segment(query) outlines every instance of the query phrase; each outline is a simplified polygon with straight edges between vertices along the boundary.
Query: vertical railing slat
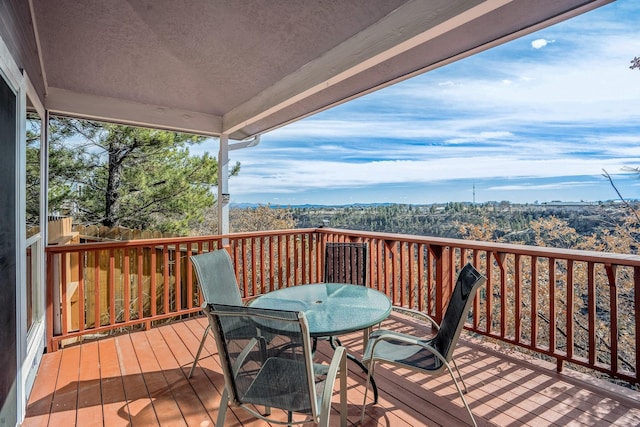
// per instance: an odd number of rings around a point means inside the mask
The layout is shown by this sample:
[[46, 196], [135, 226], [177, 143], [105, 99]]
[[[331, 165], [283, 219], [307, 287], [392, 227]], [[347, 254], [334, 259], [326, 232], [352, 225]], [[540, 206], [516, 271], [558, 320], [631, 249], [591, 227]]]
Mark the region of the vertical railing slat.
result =
[[486, 333], [491, 335], [493, 330], [492, 326], [493, 320], [492, 316], [493, 302], [493, 271], [492, 252], [487, 251], [486, 256], [487, 267], [486, 276], [487, 277], [486, 284], [485, 317], [486, 322], [485, 327]]
[[138, 289], [137, 287], [138, 307], [138, 319], [143, 319], [144, 317], [144, 280], [143, 276], [144, 272], [144, 257], [143, 259], [144, 248], [138, 247], [136, 251], [138, 261], [137, 262], [137, 281]]
[[265, 273], [266, 272], [265, 265], [265, 238], [261, 237], [258, 244], [259, 250], [259, 261], [260, 265], [259, 272], [259, 278], [261, 286], [261, 293], [265, 293], [268, 291], [267, 284], [267, 277]]
[[[479, 295], [480, 290], [474, 299], [473, 306], [473, 325], [474, 329], [479, 328], [480, 324], [480, 301], [481, 299]], [[473, 263], [475, 267], [480, 270], [479, 261], [479, 251], [473, 251]], [[483, 288], [486, 290], [486, 283]]]
[[242, 238], [237, 246], [238, 250], [236, 253], [236, 260], [238, 264], [238, 270], [241, 275], [240, 286], [242, 286], [244, 291], [243, 294], [246, 297], [250, 296], [250, 290], [248, 278], [248, 268], [246, 257], [247, 259], [247, 244], [246, 246], [247, 239]]
[[566, 353], [568, 359], [572, 359], [574, 355], [574, 300], [575, 296], [574, 285], [574, 264], [573, 260], [567, 260], [567, 316], [566, 320], [567, 328], [567, 339], [566, 337], [567, 345], [567, 349]]
[[284, 282], [284, 274], [283, 267], [282, 252], [283, 254], [282, 245], [282, 240], [281, 236], [277, 236], [276, 243], [277, 241], [277, 258], [278, 280], [278, 288], [282, 288], [285, 287]]
[[515, 254], [514, 261], [514, 305], [515, 303], [514, 312], [514, 330], [515, 340], [518, 344], [522, 342], [522, 324], [521, 320], [522, 312], [522, 269], [521, 254]]
[[156, 251], [154, 245], [149, 248], [150, 252], [150, 307], [151, 317], [154, 317], [157, 313], [157, 292], [156, 263]]
[[169, 254], [168, 245], [162, 245], [163, 257], [163, 301], [163, 314], [166, 314], [170, 312], [170, 296], [169, 273]]
[[301, 261], [301, 276], [300, 283], [310, 283], [311, 281], [307, 276], [308, 265], [310, 260], [309, 256], [308, 251], [310, 247], [308, 236], [306, 233], [301, 235], [300, 240], [300, 249], [302, 258]]
[[269, 267], [270, 287], [270, 291], [273, 291], [277, 289], [277, 285], [276, 284], [277, 280], [275, 274], [275, 260], [274, 243], [273, 243], [277, 236], [269, 236], [268, 239], [269, 261]]
[[292, 270], [291, 266], [292, 262], [291, 239], [291, 235], [287, 235], [284, 239], [284, 257], [283, 255], [285, 282], [287, 287], [293, 286], [295, 284], [292, 279]]
[[634, 303], [635, 331], [636, 331], [635, 336], [635, 379], [640, 380], [640, 319], [640, 266], [636, 266], [633, 270]]
[[556, 286], [555, 282], [556, 270], [556, 259], [551, 257], [548, 260], [549, 266], [548, 271], [549, 291], [549, 332], [548, 330], [549, 338], [549, 351], [552, 353], [556, 353]]
[[605, 266], [607, 275], [609, 280], [609, 293], [610, 303], [609, 307], [610, 317], [610, 363], [611, 369], [614, 373], [618, 373], [618, 310], [617, 312], [618, 305], [616, 270], [616, 265], [606, 264]]
[[107, 277], [108, 289], [107, 302], [109, 309], [109, 320], [108, 324], [112, 325], [116, 323], [115, 303], [116, 299], [115, 290], [115, 256], [114, 251], [112, 248], [108, 253], [109, 260], [108, 265]]
[[507, 312], [507, 282], [505, 265], [506, 259], [506, 254], [502, 252], [497, 252], [494, 256], [499, 267], [500, 275], [500, 337], [503, 338], [506, 336], [506, 332], [507, 326], [506, 322]]
[[299, 268], [300, 268], [300, 249], [301, 251], [299, 234], [295, 236], [293, 236], [293, 249], [292, 247], [293, 255], [293, 285], [297, 285], [301, 284]]
[[124, 322], [130, 322], [131, 299], [131, 295], [130, 266], [130, 253], [128, 248], [124, 248], [123, 271], [123, 289], [124, 295], [123, 314], [123, 318]]
[[435, 286], [435, 319], [437, 322], [441, 322], [446, 308], [446, 301], [448, 301], [448, 290], [450, 287], [450, 271], [451, 267], [447, 249], [442, 246], [431, 246], [432, 254], [436, 259], [435, 282], [441, 286]]
[[192, 245], [187, 243], [186, 248], [186, 255], [185, 259], [186, 269], [186, 285], [187, 289], [186, 293], [187, 295], [186, 308], [190, 310], [193, 306], [193, 297], [194, 293], [193, 284], [193, 270], [190, 258], [192, 255]]
[[94, 293], [95, 291], [94, 299], [95, 303], [94, 310], [94, 328], [101, 326], [101, 300], [100, 293], [101, 295], [100, 276], [100, 250], [93, 250], [94, 258]]
[[538, 256], [531, 256], [531, 302], [530, 306], [531, 326], [531, 345], [533, 348], [537, 348], [538, 322], [537, 299], [538, 267]]
[[180, 244], [176, 244], [174, 251], [174, 267], [173, 274], [174, 278], [175, 296], [175, 309], [177, 312], [182, 310], [182, 291], [181, 268], [181, 264], [182, 260], [181, 255], [181, 248]]
[[409, 262], [408, 279], [409, 285], [407, 306], [410, 308], [415, 308], [420, 304], [416, 304], [417, 289], [416, 289], [419, 285], [419, 283], [415, 284], [418, 267], [416, 261], [416, 244], [410, 242], [409, 247], [409, 256], [408, 254]]
[[588, 262], [587, 266], [588, 270], [587, 277], [588, 301], [587, 307], [588, 317], [588, 358], [591, 365], [595, 364], [597, 352], [596, 345], [596, 295], [595, 272], [595, 264], [592, 262]]
[[384, 249], [384, 240], [379, 239], [377, 240], [376, 249], [377, 247], [376, 253], [377, 257], [376, 261], [378, 277], [377, 278], [377, 285], [376, 289], [379, 291], [384, 292]]
[[67, 265], [69, 258], [69, 253], [64, 253], [66, 254], [62, 254], [61, 261], [61, 271], [60, 275], [61, 279], [61, 326], [62, 334], [64, 335], [68, 333], [68, 329], [69, 315], [67, 307], [71, 306], [70, 305], [70, 300], [68, 296], [68, 277], [69, 273], [67, 270]]
[[86, 327], [85, 310], [85, 286], [84, 271], [83, 267], [85, 264], [86, 251], [77, 251], [78, 263], [78, 301], [79, 311], [78, 315], [79, 323], [79, 330], [80, 332], [84, 331]]
[[425, 258], [424, 254], [425, 254], [426, 245], [420, 242], [417, 246], [417, 261], [418, 265], [417, 280], [417, 295], [418, 303], [416, 308], [420, 311], [424, 311], [428, 312], [427, 305], [425, 299], [425, 286], [427, 282], [425, 279]]
[[397, 272], [394, 277], [397, 277], [397, 293], [398, 303], [400, 306], [404, 306], [404, 301], [406, 293], [406, 285], [407, 287], [406, 278], [406, 248], [405, 244], [401, 243], [398, 248], [398, 257]]
[[256, 272], [259, 270], [259, 266], [257, 265], [258, 259], [256, 256], [256, 241], [253, 237], [250, 240], [250, 250], [251, 268], [248, 272], [251, 276], [252, 295], [255, 296], [259, 295], [257, 287], [258, 287], [258, 283], [257, 276]]
[[395, 241], [390, 245], [391, 249], [390, 253], [391, 257], [390, 266], [390, 275], [389, 284], [390, 288], [388, 291], [390, 292], [391, 298], [393, 304], [398, 304], [398, 273], [397, 275], [399, 260], [398, 249], [398, 245]]

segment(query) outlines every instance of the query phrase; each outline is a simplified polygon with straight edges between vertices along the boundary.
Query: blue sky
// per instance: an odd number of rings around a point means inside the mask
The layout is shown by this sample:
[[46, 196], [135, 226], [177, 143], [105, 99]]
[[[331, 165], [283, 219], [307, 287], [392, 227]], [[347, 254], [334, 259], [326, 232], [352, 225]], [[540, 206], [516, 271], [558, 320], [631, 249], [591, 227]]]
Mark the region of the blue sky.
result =
[[366, 96], [263, 135], [259, 146], [230, 152], [231, 162], [241, 162], [241, 173], [229, 182], [232, 203], [269, 203], [277, 205], [374, 203], [385, 202], [420, 204], [475, 200], [479, 202], [508, 200], [512, 202], [589, 201], [616, 199], [614, 190], [602, 175], [603, 169], [611, 173], [625, 198], [640, 198], [640, 179], [623, 168], [640, 166], [640, 70], [629, 70], [630, 61], [640, 54], [640, 0], [621, 0], [570, 20]]

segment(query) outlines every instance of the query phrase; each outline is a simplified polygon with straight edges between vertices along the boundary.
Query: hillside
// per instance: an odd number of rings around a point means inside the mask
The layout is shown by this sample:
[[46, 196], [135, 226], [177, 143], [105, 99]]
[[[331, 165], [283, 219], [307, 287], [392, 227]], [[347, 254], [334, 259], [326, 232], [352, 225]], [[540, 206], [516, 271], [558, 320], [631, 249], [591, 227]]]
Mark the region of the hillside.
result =
[[531, 221], [549, 217], [554, 217], [565, 221], [581, 235], [599, 234], [603, 229], [611, 229], [623, 223], [627, 213], [622, 203], [612, 202], [595, 204], [588, 203], [513, 204], [506, 202], [480, 204], [456, 203], [425, 205], [362, 205], [338, 207], [319, 206], [290, 208], [299, 228], [317, 227], [322, 226], [366, 231], [424, 235], [455, 238], [462, 237], [459, 226], [463, 224], [481, 225], [486, 219], [496, 224], [497, 228], [495, 237], [503, 240], [529, 244], [533, 236], [530, 229]]

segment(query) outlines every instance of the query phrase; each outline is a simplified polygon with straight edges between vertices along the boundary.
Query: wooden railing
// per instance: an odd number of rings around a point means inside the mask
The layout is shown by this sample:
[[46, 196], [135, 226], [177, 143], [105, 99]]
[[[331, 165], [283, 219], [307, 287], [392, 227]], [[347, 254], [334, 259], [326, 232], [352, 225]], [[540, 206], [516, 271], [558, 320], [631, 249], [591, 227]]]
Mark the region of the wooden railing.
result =
[[386, 293], [395, 305], [424, 311], [438, 319], [442, 318], [458, 270], [467, 262], [472, 262], [488, 279], [476, 297], [472, 314], [466, 326], [470, 331], [553, 358], [561, 371], [565, 362], [576, 364], [634, 383], [639, 383], [640, 354], [640, 256], [393, 234], [361, 232], [322, 228], [236, 234], [224, 236], [160, 239], [53, 247], [47, 247], [48, 348], [52, 351], [67, 340], [137, 325], [149, 327], [155, 322], [200, 311], [200, 301], [196, 282], [187, 258], [193, 254], [224, 247], [231, 253], [242, 294], [247, 298], [284, 287], [322, 281], [324, 243], [329, 242], [365, 242], [369, 244], [367, 285]]

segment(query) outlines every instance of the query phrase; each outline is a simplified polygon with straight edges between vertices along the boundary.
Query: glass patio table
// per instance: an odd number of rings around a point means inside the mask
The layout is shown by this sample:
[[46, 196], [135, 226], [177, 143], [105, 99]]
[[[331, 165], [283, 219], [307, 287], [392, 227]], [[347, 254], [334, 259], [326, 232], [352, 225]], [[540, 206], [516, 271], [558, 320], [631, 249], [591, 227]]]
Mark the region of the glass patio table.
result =
[[[304, 312], [308, 325], [309, 333], [312, 338], [328, 337], [333, 348], [341, 343], [335, 336], [361, 330], [366, 330], [386, 319], [390, 314], [392, 307], [391, 301], [384, 293], [366, 287], [351, 284], [329, 283], [316, 283], [284, 288], [264, 294], [251, 301], [250, 305], [254, 307], [296, 311]], [[347, 357], [356, 363], [366, 372], [366, 368], [362, 362], [347, 352]], [[377, 387], [373, 382], [374, 400], [377, 401]]]

